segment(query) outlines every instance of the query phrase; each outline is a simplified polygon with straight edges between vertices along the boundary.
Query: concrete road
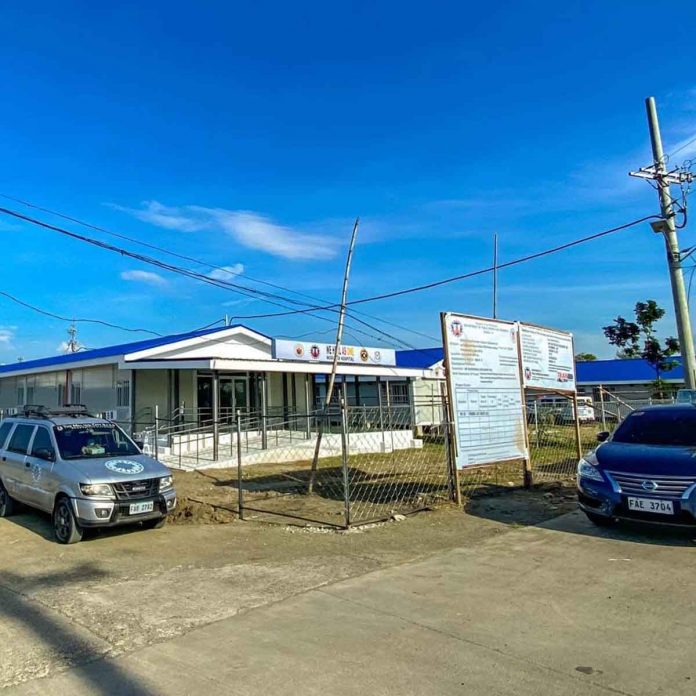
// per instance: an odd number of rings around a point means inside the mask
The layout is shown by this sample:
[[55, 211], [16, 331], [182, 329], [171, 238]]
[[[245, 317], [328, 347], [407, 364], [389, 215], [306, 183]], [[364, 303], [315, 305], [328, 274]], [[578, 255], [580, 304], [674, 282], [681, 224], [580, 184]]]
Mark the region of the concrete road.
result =
[[[681, 534], [664, 534], [626, 529], [598, 531], [578, 513], [573, 513], [536, 527], [517, 529], [418, 561], [367, 572], [361, 576], [327, 584], [191, 630], [180, 636], [131, 650], [117, 657], [87, 660], [63, 672], [8, 688], [7, 694], [220, 694], [443, 695], [548, 694], [609, 695], [693, 694], [696, 680], [693, 576], [696, 563], [691, 537]], [[90, 644], [94, 634], [84, 629], [56, 638], [45, 636], [46, 642], [70, 637], [88, 655], [97, 655]], [[138, 602], [137, 592], [123, 598], [129, 603]], [[24, 620], [42, 621], [41, 612]]]

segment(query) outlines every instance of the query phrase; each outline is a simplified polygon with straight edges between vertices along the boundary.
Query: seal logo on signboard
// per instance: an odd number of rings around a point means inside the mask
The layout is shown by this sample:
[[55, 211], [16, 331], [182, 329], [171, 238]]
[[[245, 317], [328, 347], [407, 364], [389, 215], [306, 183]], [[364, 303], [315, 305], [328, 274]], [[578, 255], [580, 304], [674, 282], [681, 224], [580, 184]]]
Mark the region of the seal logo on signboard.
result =
[[297, 344], [294, 349], [295, 355], [299, 358], [303, 357], [304, 353], [304, 348], [302, 344]]
[[451, 327], [451, 331], [454, 336], [457, 337], [461, 336], [463, 332], [463, 327], [460, 321], [456, 320], [452, 322]]
[[360, 351], [360, 357], [363, 362], [367, 362], [369, 359], [369, 353], [367, 349], [363, 348]]
[[381, 360], [381, 353], [379, 350], [375, 350], [373, 354], [373, 358], [375, 362], [380, 362]]
[[117, 473], [126, 474], [141, 474], [144, 470], [143, 465], [138, 462], [124, 459], [115, 459], [105, 462], [105, 468]]
[[319, 346], [315, 345], [312, 345], [310, 349], [310, 354], [312, 358], [316, 360], [320, 357], [320, 350]]

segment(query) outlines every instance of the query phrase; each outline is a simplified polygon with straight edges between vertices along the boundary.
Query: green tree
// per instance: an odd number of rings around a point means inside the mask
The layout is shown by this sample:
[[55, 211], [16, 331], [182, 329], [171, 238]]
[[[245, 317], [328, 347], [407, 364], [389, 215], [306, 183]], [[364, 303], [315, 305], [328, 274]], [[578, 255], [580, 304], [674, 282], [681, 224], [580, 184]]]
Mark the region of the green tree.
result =
[[665, 311], [653, 299], [646, 302], [637, 302], [634, 309], [635, 321], [629, 321], [619, 315], [611, 325], [603, 327], [603, 332], [610, 343], [618, 348], [617, 356], [624, 359], [641, 358], [650, 364], [655, 372], [656, 377], [653, 387], [655, 396], [663, 398], [671, 391], [661, 378], [662, 374], [674, 368], [677, 362], [669, 358], [679, 353], [679, 344], [677, 339], [673, 337], [666, 337], [662, 343], [656, 335], [656, 323], [665, 315]]
[[591, 353], [582, 352], [584, 353], [579, 353], [575, 355], [575, 362], [580, 362], [593, 361], [597, 360], [597, 356]]

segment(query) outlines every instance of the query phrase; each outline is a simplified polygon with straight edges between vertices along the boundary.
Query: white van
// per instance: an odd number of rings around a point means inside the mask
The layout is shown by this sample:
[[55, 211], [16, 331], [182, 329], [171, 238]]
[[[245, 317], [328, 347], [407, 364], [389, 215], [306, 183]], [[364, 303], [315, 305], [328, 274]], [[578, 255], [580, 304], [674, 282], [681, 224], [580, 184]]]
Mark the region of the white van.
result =
[[[578, 419], [580, 423], [589, 423], [594, 422], [596, 417], [591, 397], [577, 397], [578, 409]], [[575, 416], [572, 401], [566, 399], [567, 403], [557, 416], [558, 422], [565, 423], [570, 423], [574, 422]]]

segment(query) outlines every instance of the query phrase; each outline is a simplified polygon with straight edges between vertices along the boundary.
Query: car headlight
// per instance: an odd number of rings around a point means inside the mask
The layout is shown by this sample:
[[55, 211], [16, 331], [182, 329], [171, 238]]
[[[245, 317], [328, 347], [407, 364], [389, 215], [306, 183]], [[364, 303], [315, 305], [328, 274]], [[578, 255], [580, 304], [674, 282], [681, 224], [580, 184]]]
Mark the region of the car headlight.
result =
[[604, 478], [600, 470], [594, 465], [585, 459], [584, 458], [579, 461], [577, 469], [577, 474], [578, 478], [583, 478], [603, 482]]
[[113, 497], [113, 490], [110, 484], [80, 484], [80, 488], [83, 495], [88, 496], [109, 497]]
[[163, 492], [172, 488], [173, 486], [173, 480], [172, 476], [166, 476], [159, 479], [159, 492]]

